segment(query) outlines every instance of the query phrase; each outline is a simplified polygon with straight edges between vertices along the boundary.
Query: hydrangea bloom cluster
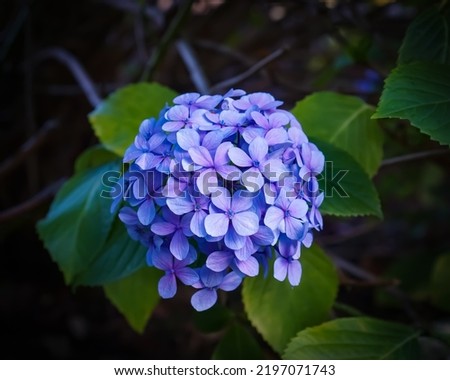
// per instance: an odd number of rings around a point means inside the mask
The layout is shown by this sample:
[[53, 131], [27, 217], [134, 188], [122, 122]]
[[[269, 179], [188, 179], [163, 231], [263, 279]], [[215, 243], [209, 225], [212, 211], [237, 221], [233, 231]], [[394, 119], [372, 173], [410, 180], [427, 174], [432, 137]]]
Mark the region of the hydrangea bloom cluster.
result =
[[231, 291], [237, 288], [245, 276], [257, 276], [260, 271], [267, 274], [271, 256], [275, 255], [273, 274], [281, 282], [287, 278], [292, 286], [299, 285], [302, 271], [299, 260], [302, 245], [309, 247], [312, 243], [312, 231], [322, 229], [322, 219], [319, 209], [324, 196], [319, 190], [317, 178], [324, 168], [324, 156], [315, 145], [309, 142], [299, 123], [291, 113], [277, 108], [283, 104], [268, 93], [246, 93], [241, 90], [231, 90], [224, 95], [202, 96], [196, 93], [182, 94], [173, 100], [174, 105], [162, 110], [158, 119], [153, 118], [143, 121], [134, 142], [125, 153], [124, 162], [130, 164], [124, 175], [124, 184], [121, 196], [126, 202], [119, 211], [119, 217], [126, 226], [131, 238], [138, 240], [148, 248], [147, 263], [164, 272], [157, 287], [162, 298], [174, 297], [179, 282], [197, 289], [190, 302], [197, 311], [207, 310], [217, 302], [217, 290]]

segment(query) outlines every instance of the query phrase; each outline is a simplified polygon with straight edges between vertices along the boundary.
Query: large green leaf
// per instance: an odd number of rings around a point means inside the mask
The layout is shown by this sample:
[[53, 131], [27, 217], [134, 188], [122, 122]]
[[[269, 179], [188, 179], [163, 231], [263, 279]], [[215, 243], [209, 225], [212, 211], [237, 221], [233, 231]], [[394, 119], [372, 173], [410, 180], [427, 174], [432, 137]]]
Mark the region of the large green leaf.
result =
[[123, 278], [146, 266], [146, 249], [140, 242], [132, 240], [129, 236], [123, 223], [117, 217], [113, 225], [107, 240], [100, 250], [96, 252], [92, 252], [92, 260], [89, 265], [79, 275], [74, 278], [74, 284], [91, 285], [103, 285]]
[[299, 360], [327, 360], [346, 359], [350, 360], [361, 359], [416, 359], [418, 355], [418, 343], [417, 339], [419, 332], [403, 325], [364, 317], [355, 317], [353, 318], [343, 318], [328, 322], [321, 325], [303, 330], [290, 342], [283, 356], [284, 359]]
[[[79, 157], [75, 165], [76, 173], [63, 187], [58, 193], [46, 218], [38, 223], [38, 232], [45, 245], [52, 257], [58, 264], [65, 277], [67, 283], [75, 285], [101, 285], [127, 276], [145, 265], [145, 248], [138, 242], [131, 240], [122, 222], [110, 210], [112, 200], [104, 196], [103, 192], [108, 193], [107, 182], [111, 186], [120, 175], [120, 160], [109, 161], [118, 157], [101, 147], [94, 147], [89, 149]], [[102, 176], [106, 173], [110, 173], [104, 180]]]
[[75, 163], [75, 173], [78, 173], [82, 171], [100, 166], [116, 160], [118, 159], [118, 156], [105, 148], [101, 145], [95, 145], [85, 150], [77, 159]]
[[113, 283], [104, 286], [105, 294], [117, 309], [122, 313], [134, 330], [138, 332], [143, 332], [149, 318], [159, 299], [157, 288], [158, 281], [161, 276], [161, 272], [154, 268], [150, 268], [146, 267], [125, 278]]
[[102, 175], [106, 172], [119, 169], [119, 162], [105, 164], [101, 166], [79, 172], [66, 182], [58, 193], [45, 219], [41, 220], [37, 225], [38, 233], [52, 257], [58, 264], [64, 275], [67, 283], [73, 283], [76, 277], [88, 269], [96, 254], [101, 251], [108, 238], [115, 216], [110, 213], [111, 200], [100, 196], [101, 192], [104, 188], [102, 181]]
[[399, 64], [407, 64], [416, 61], [425, 61], [446, 64], [450, 64], [450, 14], [449, 10], [441, 11], [436, 7], [432, 7], [414, 19], [408, 28], [407, 32], [399, 52]]
[[431, 283], [431, 298], [432, 304], [450, 313], [450, 254], [445, 254], [438, 257], [434, 266], [432, 274]]
[[448, 112], [450, 108], [450, 66], [439, 64], [416, 62], [395, 68], [386, 80], [383, 92], [374, 118], [394, 118], [407, 119], [415, 126], [435, 140], [441, 143], [450, 145], [450, 120]]
[[174, 98], [177, 94], [170, 89], [161, 85], [154, 83], [140, 83], [126, 86], [110, 95], [107, 99], [97, 106], [95, 110], [89, 114], [89, 118], [96, 134], [105, 147], [121, 156], [133, 141], [138, 132], [139, 125], [145, 119], [151, 117], [157, 118], [162, 108]]
[[264, 359], [262, 351], [258, 343], [251, 333], [243, 326], [239, 323], [235, 323], [230, 326], [213, 352], [212, 359], [219, 360], [259, 360]]
[[262, 276], [245, 279], [243, 289], [243, 299], [248, 318], [269, 344], [278, 352], [282, 353], [290, 339], [300, 330], [320, 323], [327, 319], [337, 292], [338, 280], [336, 271], [332, 263], [319, 247], [315, 246], [309, 249], [303, 249], [301, 260], [303, 273], [300, 285], [293, 288], [288, 281], [280, 282], [274, 279], [270, 270], [267, 279]]
[[382, 158], [383, 135], [377, 121], [370, 119], [375, 109], [357, 97], [344, 95], [331, 92], [319, 92], [306, 97], [297, 103], [292, 112], [301, 123], [307, 136], [318, 139], [336, 146], [350, 154], [370, 176], [374, 175], [378, 169]]
[[319, 184], [321, 188], [325, 193], [325, 198], [320, 210], [325, 214], [340, 216], [348, 216], [371, 215], [382, 217], [381, 207], [377, 192], [372, 182], [368, 176], [349, 154], [330, 144], [315, 140], [315, 143], [324, 154], [326, 159], [326, 165], [321, 177], [319, 179]]

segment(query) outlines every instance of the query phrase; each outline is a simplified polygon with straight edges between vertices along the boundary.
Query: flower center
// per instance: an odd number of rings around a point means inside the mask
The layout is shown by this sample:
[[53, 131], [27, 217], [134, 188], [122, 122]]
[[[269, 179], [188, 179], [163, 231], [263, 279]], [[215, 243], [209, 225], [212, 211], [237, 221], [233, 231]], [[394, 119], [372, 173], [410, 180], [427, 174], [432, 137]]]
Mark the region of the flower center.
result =
[[230, 211], [229, 209], [226, 214], [230, 220], [231, 219], [232, 219], [235, 214], [235, 213], [234, 211], [230, 209]]

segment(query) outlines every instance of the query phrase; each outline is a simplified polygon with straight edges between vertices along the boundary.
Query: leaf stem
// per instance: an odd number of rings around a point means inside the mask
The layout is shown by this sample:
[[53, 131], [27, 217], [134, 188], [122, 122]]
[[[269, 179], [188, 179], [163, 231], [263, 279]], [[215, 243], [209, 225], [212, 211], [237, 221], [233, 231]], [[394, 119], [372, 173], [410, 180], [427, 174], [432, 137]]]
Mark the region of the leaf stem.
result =
[[441, 150], [431, 150], [413, 153], [401, 156], [389, 158], [382, 161], [381, 166], [382, 167], [415, 160], [423, 158], [431, 157], [450, 153], [450, 150], [446, 149], [444, 150], [439, 149]]
[[156, 47], [147, 63], [143, 73], [141, 77], [141, 81], [150, 81], [155, 73], [157, 67], [162, 60], [169, 46], [178, 33], [180, 29], [187, 17], [191, 8], [192, 4], [194, 0], [185, 0], [181, 5], [173, 19], [162, 38], [160, 44]]

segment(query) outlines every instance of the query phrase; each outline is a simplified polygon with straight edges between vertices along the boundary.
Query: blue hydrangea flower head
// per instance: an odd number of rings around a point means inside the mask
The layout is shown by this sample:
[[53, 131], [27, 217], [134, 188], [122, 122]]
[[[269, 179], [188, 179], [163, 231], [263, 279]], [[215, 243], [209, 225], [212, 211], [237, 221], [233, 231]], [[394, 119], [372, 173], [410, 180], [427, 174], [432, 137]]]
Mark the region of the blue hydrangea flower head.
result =
[[135, 139], [124, 155], [124, 163], [130, 164], [123, 177], [122, 197], [114, 200], [114, 211], [121, 205], [118, 216], [125, 225], [130, 237], [147, 247], [147, 263], [163, 272], [157, 288], [162, 298], [170, 298], [176, 295], [178, 282], [197, 289], [191, 300], [192, 305], [198, 312], [212, 307], [218, 299], [218, 291], [231, 291], [237, 288], [245, 277], [267, 276], [272, 264], [274, 279], [296, 286], [301, 282], [302, 269], [300, 261], [302, 246], [311, 247], [314, 231], [322, 230], [323, 220], [319, 209], [325, 197], [319, 188], [317, 178], [324, 169], [325, 157], [315, 145], [309, 142], [298, 120], [289, 112], [279, 108], [283, 103], [266, 92], [247, 94], [242, 90], [231, 90], [223, 95], [182, 94], [173, 99], [173, 105], [162, 109], [158, 117], [142, 121]]

